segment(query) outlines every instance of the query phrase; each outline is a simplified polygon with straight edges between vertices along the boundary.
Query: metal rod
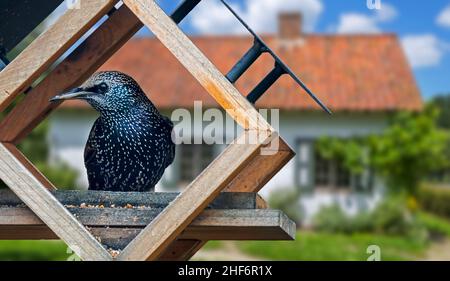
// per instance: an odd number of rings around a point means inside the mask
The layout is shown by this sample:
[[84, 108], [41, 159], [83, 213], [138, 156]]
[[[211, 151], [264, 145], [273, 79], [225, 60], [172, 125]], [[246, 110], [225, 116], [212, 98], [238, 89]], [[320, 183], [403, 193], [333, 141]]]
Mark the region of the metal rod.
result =
[[247, 96], [247, 100], [254, 104], [278, 79], [284, 74], [286, 74], [285, 70], [284, 69], [280, 64], [276, 63], [274, 68]]
[[171, 17], [173, 21], [177, 24], [179, 24], [195, 7], [202, 1], [200, 0], [184, 0], [175, 10], [172, 14]]
[[265, 46], [261, 45], [259, 41], [255, 40], [253, 45], [246, 53], [233, 67], [228, 73], [226, 77], [231, 83], [235, 83], [245, 72], [261, 55], [261, 54], [267, 50]]
[[262, 39], [262, 38], [257, 35], [245, 22], [224, 0], [220, 0], [227, 8], [240, 22], [254, 37], [256, 42], [257, 41], [266, 48], [266, 52], [268, 52], [274, 59], [277, 64], [281, 65], [285, 72], [291, 76], [306, 92], [316, 103], [318, 103], [321, 108], [328, 113], [331, 114], [331, 112], [312, 92], [294, 73], [275, 53]]

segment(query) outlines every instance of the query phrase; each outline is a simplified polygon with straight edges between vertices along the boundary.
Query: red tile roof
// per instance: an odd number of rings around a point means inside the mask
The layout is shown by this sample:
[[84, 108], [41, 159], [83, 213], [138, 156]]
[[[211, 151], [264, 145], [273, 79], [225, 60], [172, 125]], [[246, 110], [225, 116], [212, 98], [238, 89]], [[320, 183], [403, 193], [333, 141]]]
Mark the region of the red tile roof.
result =
[[[265, 40], [322, 101], [334, 111], [370, 111], [419, 110], [422, 106], [422, 100], [411, 70], [396, 36], [389, 34], [380, 35], [306, 35], [297, 41], [283, 42], [275, 36], [265, 36]], [[193, 107], [193, 100], [202, 100], [205, 106], [216, 106], [215, 102], [197, 82], [159, 41], [154, 38], [132, 39], [101, 67], [101, 70], [119, 70], [134, 77], [158, 108]], [[193, 41], [223, 73], [227, 72], [252, 44], [251, 38], [234, 36], [206, 37], [192, 37]], [[278, 108], [290, 110], [317, 110], [318, 106], [287, 76], [283, 76], [257, 103], [258, 107], [269, 108]], [[273, 61], [269, 56], [263, 55], [235, 85], [245, 95], [273, 68]], [[79, 102], [68, 102], [64, 106], [84, 106]]]

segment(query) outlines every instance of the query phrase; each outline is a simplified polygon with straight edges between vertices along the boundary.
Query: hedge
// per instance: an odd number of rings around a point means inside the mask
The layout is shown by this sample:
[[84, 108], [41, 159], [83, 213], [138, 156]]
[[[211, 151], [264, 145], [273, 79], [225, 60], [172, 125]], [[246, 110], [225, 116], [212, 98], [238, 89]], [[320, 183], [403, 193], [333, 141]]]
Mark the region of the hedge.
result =
[[434, 214], [438, 215], [443, 216], [450, 219], [450, 186], [439, 186], [430, 184], [426, 184], [421, 186], [418, 193], [418, 201], [421, 207], [425, 210]]

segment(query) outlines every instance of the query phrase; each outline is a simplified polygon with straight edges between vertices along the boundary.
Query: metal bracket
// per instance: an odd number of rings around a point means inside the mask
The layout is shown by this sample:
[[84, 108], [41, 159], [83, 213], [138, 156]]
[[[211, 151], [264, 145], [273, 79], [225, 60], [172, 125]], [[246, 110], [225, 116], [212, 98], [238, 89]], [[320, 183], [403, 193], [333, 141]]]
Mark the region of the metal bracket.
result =
[[287, 74], [298, 83], [315, 102], [324, 110], [331, 115], [331, 112], [312, 92], [274, 52], [245, 22], [224, 0], [220, 0], [227, 8], [254, 37], [254, 44], [249, 50], [233, 67], [226, 76], [231, 83], [235, 83], [239, 78], [259, 57], [262, 53], [266, 52], [270, 54], [275, 61], [275, 67], [250, 93], [247, 98], [251, 103], [255, 103], [282, 75]]
[[253, 45], [247, 52], [235, 65], [228, 73], [226, 76], [228, 80], [232, 83], [235, 83], [256, 60], [260, 57], [262, 53], [267, 52], [268, 50], [261, 42], [255, 39]]

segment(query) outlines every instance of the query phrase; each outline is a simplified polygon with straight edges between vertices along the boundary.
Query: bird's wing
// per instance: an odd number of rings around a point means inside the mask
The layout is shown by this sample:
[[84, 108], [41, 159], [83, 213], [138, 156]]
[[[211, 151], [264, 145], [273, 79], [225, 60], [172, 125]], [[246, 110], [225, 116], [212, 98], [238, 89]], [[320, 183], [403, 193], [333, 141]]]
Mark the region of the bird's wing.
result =
[[100, 175], [101, 171], [101, 164], [97, 161], [96, 157], [98, 150], [97, 144], [96, 143], [96, 139], [98, 135], [102, 134], [102, 125], [98, 118], [92, 128], [90, 132], [89, 137], [86, 144], [84, 152], [84, 161], [87, 172], [89, 184], [89, 189], [98, 189], [104, 187], [105, 183], [103, 177]]
[[101, 126], [102, 126], [98, 118], [91, 129], [84, 151], [84, 159], [86, 167], [87, 168], [88, 168], [88, 164], [93, 162], [95, 159], [96, 154], [97, 150], [95, 143], [96, 134], [98, 134], [101, 130]]
[[175, 144], [174, 144], [172, 139], [173, 127], [174, 127], [173, 123], [168, 117], [164, 116], [163, 117], [166, 128], [165, 128], [167, 131], [168, 139], [167, 141], [169, 145], [168, 152], [169, 154], [167, 158], [166, 159], [166, 164], [164, 168], [165, 168], [172, 164], [174, 160], [175, 156]]

